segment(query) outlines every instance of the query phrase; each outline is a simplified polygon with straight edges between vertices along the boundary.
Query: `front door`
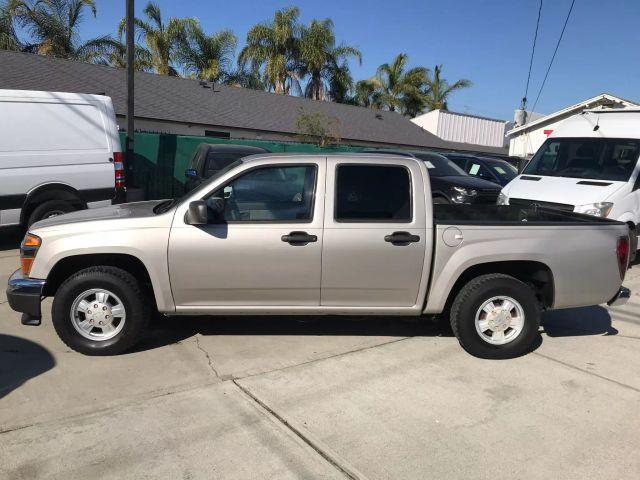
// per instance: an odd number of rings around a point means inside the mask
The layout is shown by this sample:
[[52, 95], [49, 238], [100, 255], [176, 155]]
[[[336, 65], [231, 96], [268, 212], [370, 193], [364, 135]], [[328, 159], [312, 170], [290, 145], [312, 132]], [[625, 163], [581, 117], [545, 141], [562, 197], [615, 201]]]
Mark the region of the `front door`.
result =
[[302, 159], [276, 165], [265, 160], [254, 161], [246, 165], [243, 171], [213, 188], [203, 198], [225, 198], [224, 218], [213, 219], [211, 224], [195, 226], [186, 224], [181, 209], [176, 214], [169, 241], [169, 271], [176, 308], [186, 310], [190, 307], [318, 306], [320, 299], [321, 262], [325, 160], [321, 159]]
[[362, 159], [346, 160], [328, 159], [327, 164], [327, 185], [334, 185], [334, 195], [328, 195], [326, 204], [322, 264], [321, 305], [340, 307], [417, 307], [419, 288], [427, 281], [423, 278], [423, 266], [429, 264], [432, 245], [432, 225], [426, 226], [425, 195], [430, 198], [429, 187], [425, 188], [421, 167], [414, 161]]

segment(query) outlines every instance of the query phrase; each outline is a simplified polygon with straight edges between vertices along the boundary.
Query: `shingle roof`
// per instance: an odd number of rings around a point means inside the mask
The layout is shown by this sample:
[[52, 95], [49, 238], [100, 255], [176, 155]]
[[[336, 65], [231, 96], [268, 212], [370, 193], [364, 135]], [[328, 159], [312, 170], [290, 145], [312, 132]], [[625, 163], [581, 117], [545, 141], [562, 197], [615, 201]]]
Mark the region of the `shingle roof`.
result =
[[[135, 117], [140, 118], [283, 133], [296, 133], [296, 120], [301, 108], [308, 113], [319, 112], [329, 117], [338, 117], [341, 123], [340, 132], [343, 139], [416, 147], [437, 148], [448, 148], [448, 143], [415, 125], [408, 119], [397, 113], [281, 95], [260, 91], [215, 84], [215, 91], [210, 88], [204, 88], [195, 80], [144, 73], [135, 73]], [[37, 90], [102, 94], [112, 97], [116, 114], [124, 115], [126, 108], [126, 81], [125, 70], [18, 52], [0, 51], [0, 89]]]

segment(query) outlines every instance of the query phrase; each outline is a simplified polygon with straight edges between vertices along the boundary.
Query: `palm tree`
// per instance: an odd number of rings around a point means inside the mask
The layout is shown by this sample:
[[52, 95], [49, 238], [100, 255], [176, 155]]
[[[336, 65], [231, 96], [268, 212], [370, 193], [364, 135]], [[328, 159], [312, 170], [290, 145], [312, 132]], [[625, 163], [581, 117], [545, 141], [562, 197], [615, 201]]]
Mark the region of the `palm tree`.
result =
[[447, 110], [447, 100], [450, 94], [457, 90], [458, 90], [472, 86], [472, 81], [465, 79], [461, 79], [451, 84], [441, 77], [442, 65], [440, 65], [435, 67], [433, 76], [427, 74], [427, 81], [428, 91], [425, 99], [426, 107], [430, 110], [434, 110], [438, 109]]
[[354, 90], [355, 90], [355, 95], [350, 99], [349, 103], [360, 106], [378, 109], [382, 107], [378, 90], [378, 82], [374, 79], [370, 79], [366, 80], [361, 80], [356, 82]]
[[0, 5], [0, 49], [9, 50], [20, 50], [22, 46], [18, 38], [15, 30], [12, 16], [6, 5]]
[[[99, 56], [93, 59], [93, 63], [111, 66], [118, 68], [126, 68], [127, 64], [126, 44], [119, 40], [112, 40], [112, 46], [110, 50]], [[134, 50], [134, 71], [153, 72], [153, 63], [151, 53], [144, 47], [136, 43]]]
[[258, 68], [249, 69], [245, 66], [238, 66], [237, 68], [225, 74], [221, 79], [221, 83], [230, 86], [247, 88], [257, 90], [266, 90], [267, 86], [264, 82], [261, 74]]
[[345, 59], [341, 64], [333, 64], [328, 68], [329, 84], [328, 96], [330, 100], [339, 103], [350, 103], [350, 94], [354, 88], [354, 83], [348, 63]]
[[355, 57], [361, 62], [362, 55], [358, 49], [345, 45], [336, 46], [335, 36], [333, 30], [333, 23], [329, 18], [322, 21], [312, 20], [309, 26], [303, 26], [301, 35], [299, 52], [300, 70], [301, 75], [310, 77], [305, 89], [305, 96], [317, 100], [326, 100], [332, 83], [337, 94], [341, 96], [346, 96], [346, 92], [338, 92], [344, 88], [351, 89], [349, 82], [351, 78], [346, 61], [349, 57]]
[[299, 22], [299, 8], [291, 7], [276, 12], [272, 21], [258, 24], [252, 27], [247, 34], [246, 45], [240, 53], [239, 58], [239, 63], [242, 68], [249, 62], [252, 69], [264, 67], [263, 74], [264, 82], [268, 85], [269, 89], [281, 94], [288, 94], [293, 89], [299, 92], [299, 49], [301, 29]]
[[192, 75], [200, 80], [217, 81], [226, 76], [230, 71], [237, 43], [237, 39], [231, 30], [225, 30], [209, 35], [204, 32], [199, 24], [192, 24], [187, 26], [186, 36], [182, 40], [177, 56], [186, 73]]
[[370, 81], [376, 85], [377, 101], [382, 107], [392, 111], [397, 111], [406, 115], [413, 115], [420, 111], [424, 108], [428, 70], [423, 67], [415, 67], [405, 71], [408, 58], [407, 54], [398, 54], [391, 64], [385, 63], [378, 68], [376, 76]]
[[29, 31], [33, 41], [24, 46], [24, 50], [40, 54], [87, 61], [103, 54], [112, 47], [112, 38], [108, 36], [97, 37], [84, 43], [80, 42], [78, 29], [87, 8], [95, 18], [96, 14], [96, 8], [93, 0], [8, 0], [6, 10], [18, 25]]
[[[179, 50], [187, 35], [187, 30], [197, 24], [196, 19], [186, 18], [170, 18], [167, 24], [163, 22], [159, 6], [153, 2], [149, 2], [143, 11], [148, 21], [135, 18], [134, 23], [140, 34], [144, 38], [147, 48], [151, 54], [153, 68], [158, 74], [176, 76], [180, 76], [177, 70], [173, 65], [179, 57]], [[127, 23], [124, 18], [120, 23], [118, 33], [121, 39]]]

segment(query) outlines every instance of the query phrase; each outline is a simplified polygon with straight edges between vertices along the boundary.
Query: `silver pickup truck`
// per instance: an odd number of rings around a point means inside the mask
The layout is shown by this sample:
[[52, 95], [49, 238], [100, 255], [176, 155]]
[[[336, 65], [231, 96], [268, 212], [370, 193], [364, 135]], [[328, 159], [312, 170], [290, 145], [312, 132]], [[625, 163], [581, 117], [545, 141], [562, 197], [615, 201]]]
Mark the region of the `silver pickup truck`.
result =
[[537, 339], [541, 310], [627, 301], [630, 292], [621, 285], [628, 266], [629, 247], [628, 228], [622, 223], [573, 213], [527, 207], [432, 205], [427, 165], [418, 159], [388, 155], [284, 155], [264, 154], [240, 159], [180, 200], [141, 202], [67, 214], [35, 223], [21, 245], [22, 268], [10, 278], [7, 295], [11, 308], [23, 313], [24, 324], [40, 324], [42, 297], [53, 296], [52, 321], [59, 336], [70, 348], [89, 355], [117, 354], [130, 348], [142, 337], [153, 309], [167, 315], [376, 315], [397, 316], [448, 315], [459, 342], [469, 353], [486, 358], [507, 358], [527, 353]]

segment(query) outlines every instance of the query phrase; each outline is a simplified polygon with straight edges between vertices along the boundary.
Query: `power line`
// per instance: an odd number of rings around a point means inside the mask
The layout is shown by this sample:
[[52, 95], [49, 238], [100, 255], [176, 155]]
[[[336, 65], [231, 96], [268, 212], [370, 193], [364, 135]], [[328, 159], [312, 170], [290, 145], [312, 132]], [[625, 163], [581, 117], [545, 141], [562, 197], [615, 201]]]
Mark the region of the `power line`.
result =
[[573, 9], [574, 8], [575, 0], [572, 0], [572, 2], [566, 18], [559, 38], [545, 75], [539, 91], [533, 106], [530, 112], [534, 111], [542, 92], [546, 82], [558, 50], [566, 28]]
[[525, 93], [522, 99], [522, 107], [523, 111], [526, 107], [526, 104], [531, 75], [533, 62], [537, 40], [541, 15], [542, 5], [542, 0], [540, 0], [538, 13], [535, 32], [533, 42], [528, 73], [526, 84]]

